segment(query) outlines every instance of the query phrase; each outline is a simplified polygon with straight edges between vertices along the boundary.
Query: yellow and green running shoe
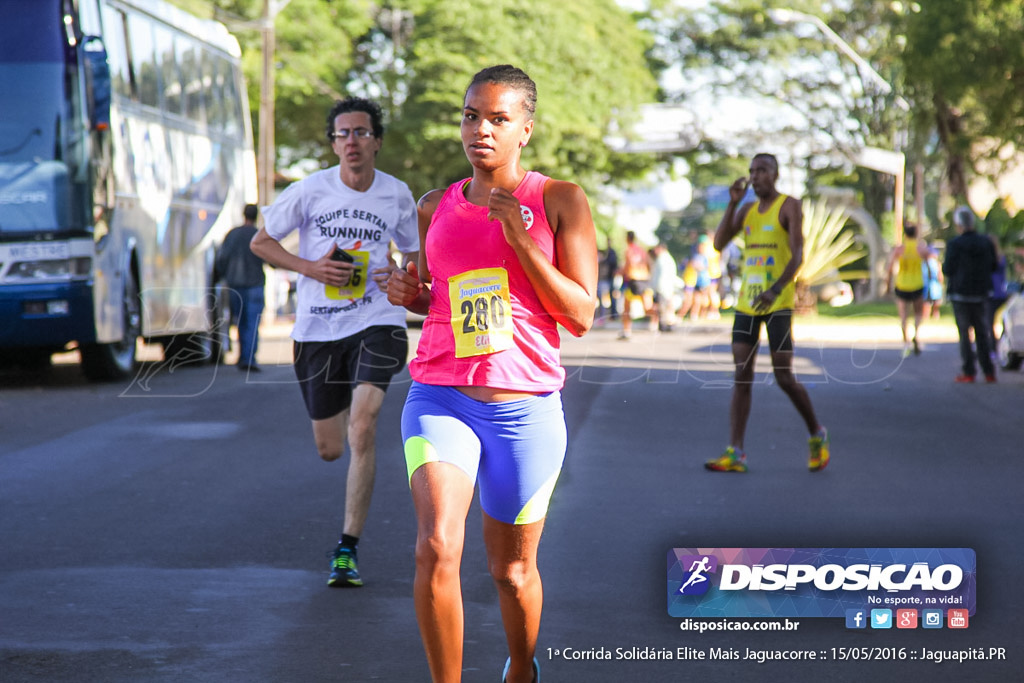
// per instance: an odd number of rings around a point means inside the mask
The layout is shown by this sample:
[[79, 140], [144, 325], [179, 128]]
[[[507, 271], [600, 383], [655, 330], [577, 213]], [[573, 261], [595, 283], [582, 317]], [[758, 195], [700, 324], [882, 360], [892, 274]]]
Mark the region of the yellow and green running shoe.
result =
[[808, 467], [810, 471], [815, 472], [822, 470], [828, 465], [830, 458], [830, 442], [828, 432], [826, 428], [822, 426], [816, 434], [808, 440], [810, 454]]
[[717, 458], [707, 461], [705, 464], [706, 469], [714, 471], [727, 472], [747, 472], [746, 455], [742, 452], [737, 452], [734, 446], [730, 446], [725, 449], [723, 454]]

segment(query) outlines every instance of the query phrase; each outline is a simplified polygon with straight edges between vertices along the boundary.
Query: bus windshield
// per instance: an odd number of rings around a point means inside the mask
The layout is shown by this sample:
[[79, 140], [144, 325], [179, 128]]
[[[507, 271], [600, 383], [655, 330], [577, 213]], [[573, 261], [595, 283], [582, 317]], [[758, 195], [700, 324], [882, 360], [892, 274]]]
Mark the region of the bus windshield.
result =
[[5, 114], [0, 118], [0, 237], [61, 230], [67, 227], [69, 183], [63, 137], [69, 133], [61, 130], [68, 115], [65, 93], [66, 49], [64, 24], [59, 0], [3, 0], [18, 8], [6, 13], [10, 20], [0, 22], [0, 100]]

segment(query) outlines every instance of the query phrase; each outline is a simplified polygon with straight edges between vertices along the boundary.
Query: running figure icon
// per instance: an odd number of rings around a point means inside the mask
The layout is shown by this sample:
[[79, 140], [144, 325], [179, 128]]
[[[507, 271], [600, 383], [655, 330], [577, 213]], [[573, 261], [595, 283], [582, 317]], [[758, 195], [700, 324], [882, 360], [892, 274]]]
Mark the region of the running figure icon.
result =
[[679, 592], [684, 593], [689, 586], [705, 582], [708, 580], [704, 573], [709, 571], [710, 567], [708, 566], [709, 556], [704, 556], [698, 561], [694, 561], [689, 568], [690, 576], [680, 587]]

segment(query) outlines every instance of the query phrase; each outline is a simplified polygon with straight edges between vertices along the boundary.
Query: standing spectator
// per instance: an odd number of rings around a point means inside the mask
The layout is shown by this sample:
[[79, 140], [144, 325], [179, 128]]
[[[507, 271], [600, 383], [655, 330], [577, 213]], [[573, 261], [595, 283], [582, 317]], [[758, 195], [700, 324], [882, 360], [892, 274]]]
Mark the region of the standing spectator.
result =
[[619, 337], [622, 341], [631, 339], [633, 301], [637, 301], [641, 304], [644, 315], [653, 308], [653, 293], [650, 283], [650, 263], [647, 250], [636, 241], [635, 231], [628, 231], [626, 235], [627, 244], [623, 256], [623, 263], [621, 268], [623, 301], [622, 320], [622, 330]]
[[[971, 383], [975, 382], [976, 360], [980, 365], [988, 383], [996, 382], [995, 368], [990, 354], [989, 343], [992, 327], [986, 323], [985, 308], [992, 291], [992, 276], [997, 266], [995, 247], [989, 238], [975, 231], [975, 215], [967, 206], [955, 208], [953, 215], [954, 226], [960, 234], [948, 244], [942, 270], [947, 282], [947, 296], [952, 303], [958, 331], [962, 370], [954, 379], [959, 383]], [[977, 350], [976, 357], [971, 342], [972, 330]]]
[[747, 192], [747, 179], [737, 179], [729, 188], [730, 201], [714, 236], [714, 247], [720, 251], [734, 238], [742, 232], [745, 238], [745, 263], [742, 288], [733, 325], [732, 349], [735, 366], [735, 377], [730, 412], [730, 443], [721, 456], [705, 463], [707, 469], [725, 472], [747, 472], [744, 438], [751, 407], [755, 365], [762, 325], [766, 327], [775, 380], [803, 419], [809, 434], [809, 469], [813, 472], [825, 469], [830, 459], [828, 431], [818, 421], [808, 393], [793, 373], [792, 313], [795, 302], [795, 276], [802, 262], [803, 251], [802, 214], [800, 200], [777, 192], [778, 162], [771, 154], [756, 154], [751, 162], [749, 182], [753, 187], [757, 199], [737, 208]]
[[694, 306], [691, 312], [691, 318], [696, 319], [708, 317], [711, 304], [710, 290], [712, 281], [711, 260], [710, 254], [715, 251], [707, 235], [700, 235], [697, 242], [694, 255], [691, 262], [696, 272], [695, 283]]
[[934, 248], [929, 248], [928, 256], [923, 267], [923, 271], [925, 286], [925, 306], [924, 317], [938, 319], [940, 315], [940, 309], [944, 295], [944, 280], [937, 252]]
[[228, 232], [216, 256], [215, 268], [219, 279], [223, 279], [229, 289], [229, 301], [232, 319], [236, 325], [240, 352], [236, 367], [241, 371], [259, 372], [260, 368], [256, 361], [259, 338], [259, 325], [265, 303], [264, 294], [265, 283], [264, 262], [250, 250], [249, 245], [257, 230], [255, 221], [258, 215], [258, 206], [249, 203], [243, 210], [244, 223]]
[[721, 304], [720, 287], [723, 275], [722, 260], [722, 254], [711, 245], [712, 238], [707, 235], [701, 235], [706, 244], [705, 254], [708, 264], [707, 273], [708, 277], [706, 318], [716, 320], [720, 318]]
[[708, 288], [710, 281], [709, 267], [707, 252], [710, 246], [706, 235], [701, 235], [691, 249], [691, 255], [684, 266], [682, 276], [684, 287], [683, 299], [678, 312], [678, 317], [683, 320], [688, 312], [691, 320], [697, 320], [703, 317], [707, 313], [708, 303]]
[[[296, 321], [292, 332], [295, 374], [310, 418], [317, 451], [325, 462], [341, 458], [347, 440], [350, 452], [342, 534], [331, 561], [328, 586], [360, 586], [364, 583], [357, 568], [357, 545], [367, 518], [375, 477], [375, 436], [377, 419], [391, 378], [404, 367], [408, 350], [405, 310], [388, 302], [386, 296], [388, 276], [395, 266], [390, 257], [390, 243], [394, 241], [405, 262], [415, 258], [419, 248], [414, 197], [405, 183], [374, 168], [384, 132], [380, 106], [369, 100], [351, 97], [337, 102], [328, 114], [326, 133], [340, 165], [319, 171], [287, 188], [272, 206], [263, 208], [265, 225], [253, 240], [252, 250], [273, 265], [298, 272]], [[299, 255], [290, 254], [279, 242], [296, 229], [299, 233]]]
[[598, 300], [598, 317], [602, 318], [606, 316], [612, 320], [618, 319], [619, 314], [618, 308], [619, 294], [615, 285], [615, 280], [618, 270], [618, 260], [616, 251], [609, 242], [606, 249], [599, 251]]
[[722, 260], [725, 264], [720, 292], [723, 309], [733, 308], [736, 304], [741, 284], [741, 263], [742, 253], [736, 242], [730, 242], [721, 253]]
[[992, 274], [992, 291], [986, 303], [986, 325], [990, 335], [990, 354], [994, 359], [997, 339], [995, 332], [995, 324], [996, 312], [1007, 300], [1009, 295], [1007, 285], [1007, 259], [1005, 254], [999, 247], [998, 239], [993, 234], [987, 234], [994, 247], [996, 258], [996, 267]]
[[677, 264], [664, 243], [659, 243], [654, 248], [654, 254], [652, 274], [657, 330], [662, 331], [671, 331], [675, 323], [675, 296], [677, 277]]

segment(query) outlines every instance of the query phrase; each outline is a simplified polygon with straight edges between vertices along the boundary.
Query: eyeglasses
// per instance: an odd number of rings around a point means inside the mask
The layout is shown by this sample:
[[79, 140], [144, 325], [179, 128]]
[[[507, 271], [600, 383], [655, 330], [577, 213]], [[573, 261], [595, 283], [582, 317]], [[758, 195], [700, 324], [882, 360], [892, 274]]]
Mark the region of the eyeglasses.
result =
[[331, 135], [332, 139], [338, 139], [345, 140], [352, 136], [358, 139], [365, 139], [373, 136], [373, 130], [360, 127], [353, 129], [342, 129], [338, 130]]

